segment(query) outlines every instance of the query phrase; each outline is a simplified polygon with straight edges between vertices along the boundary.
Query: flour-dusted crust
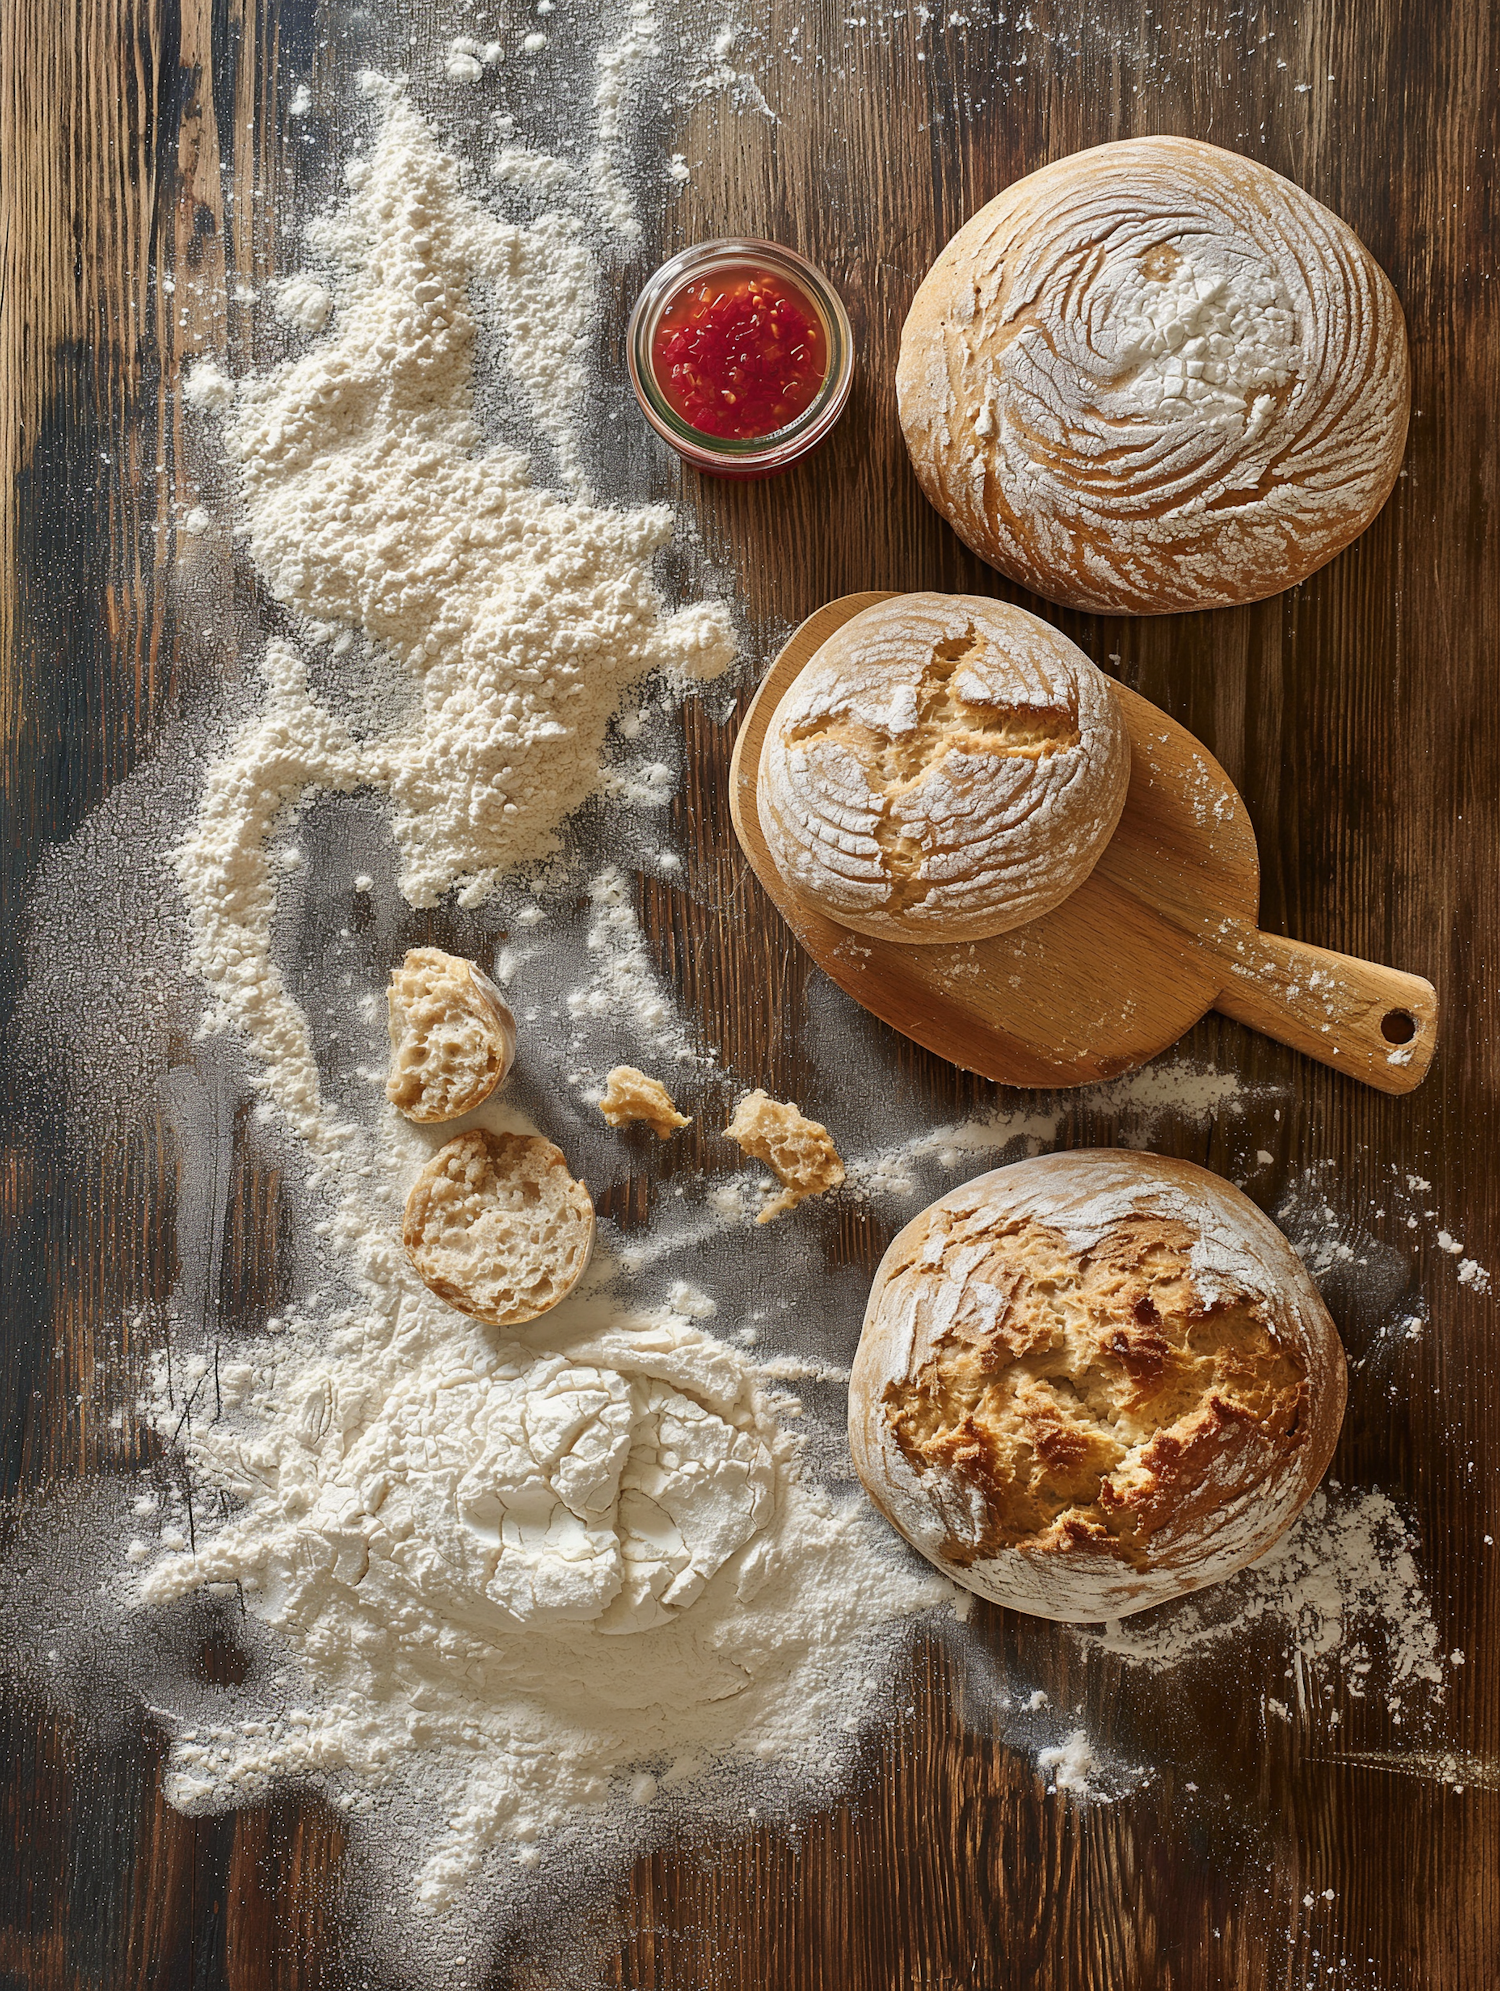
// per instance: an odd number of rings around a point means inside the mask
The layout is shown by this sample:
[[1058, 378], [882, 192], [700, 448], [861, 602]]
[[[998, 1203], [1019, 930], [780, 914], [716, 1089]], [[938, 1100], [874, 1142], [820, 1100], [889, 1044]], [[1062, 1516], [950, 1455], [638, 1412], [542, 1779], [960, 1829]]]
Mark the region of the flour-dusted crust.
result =
[[849, 1433], [855, 1465], [873, 1501], [907, 1539], [959, 1583], [999, 1602], [1043, 1617], [1080, 1622], [1122, 1617], [1224, 1579], [1268, 1549], [1296, 1517], [1325, 1471], [1342, 1423], [1347, 1378], [1341, 1342], [1307, 1271], [1273, 1223], [1230, 1183], [1195, 1165], [1118, 1149], [1050, 1155], [984, 1174], [933, 1203], [896, 1236], [877, 1271], [851, 1376]]
[[681, 1114], [663, 1083], [633, 1067], [621, 1065], [607, 1073], [605, 1091], [600, 1101], [600, 1111], [609, 1125], [619, 1128], [638, 1123], [646, 1124], [661, 1141], [691, 1123], [691, 1117]]
[[422, 1124], [450, 1121], [480, 1104], [507, 1077], [514, 1060], [516, 1036], [514, 1016], [494, 984], [470, 961], [435, 948], [411, 949], [391, 975], [388, 991], [389, 1028], [392, 1050], [386, 1096], [407, 1117]]
[[823, 644], [787, 689], [772, 716], [760, 761], [757, 803], [767, 849], [789, 888], [828, 917], [858, 931], [907, 943], [934, 944], [982, 939], [1041, 916], [1077, 889], [1093, 868], [1118, 823], [1129, 784], [1131, 746], [1118, 702], [1106, 676], [1060, 632], [1026, 611], [988, 598], [919, 593], [886, 600], [854, 616]]
[[569, 1294], [588, 1265], [596, 1221], [587, 1188], [571, 1176], [562, 1153], [545, 1138], [471, 1130], [446, 1143], [421, 1172], [406, 1201], [402, 1238], [410, 1260], [428, 1287], [456, 1310], [499, 1326], [518, 1325], [546, 1313]]
[[756, 1220], [761, 1225], [796, 1207], [802, 1200], [838, 1187], [845, 1179], [844, 1164], [825, 1125], [804, 1117], [795, 1103], [776, 1101], [759, 1088], [742, 1097], [724, 1135], [738, 1144], [746, 1154], [769, 1165], [783, 1186], [782, 1193], [768, 1200]]
[[918, 290], [903, 331], [896, 379], [900, 417], [925, 494], [981, 557], [1046, 598], [1090, 611], [1150, 614], [1257, 600], [1300, 582], [1363, 531], [1389, 497], [1403, 454], [1411, 396], [1404, 319], [1392, 286], [1346, 223], [1257, 161], [1185, 138], [1151, 138], [1103, 145], [1056, 162], [1012, 185], [959, 230]]

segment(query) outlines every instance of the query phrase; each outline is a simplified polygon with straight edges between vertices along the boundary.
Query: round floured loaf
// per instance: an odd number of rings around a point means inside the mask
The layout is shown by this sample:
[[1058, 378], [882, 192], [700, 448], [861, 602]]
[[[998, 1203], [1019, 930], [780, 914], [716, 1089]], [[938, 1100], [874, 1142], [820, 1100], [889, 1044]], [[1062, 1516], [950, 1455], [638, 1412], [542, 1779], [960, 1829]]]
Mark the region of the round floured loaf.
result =
[[498, 989], [472, 962], [435, 948], [410, 949], [400, 966], [392, 971], [388, 988], [389, 1031], [392, 1051], [386, 1097], [407, 1117], [424, 1125], [455, 1119], [481, 1103], [507, 1076], [514, 1061], [516, 1034], [514, 1017]]
[[1092, 870], [1119, 821], [1129, 783], [1131, 745], [1110, 680], [1061, 632], [1021, 609], [988, 598], [919, 593], [893, 598], [856, 614], [822, 645], [783, 694], [768, 728], [758, 773], [757, 810], [772, 859], [789, 888], [832, 920], [866, 934], [912, 943], [934, 944], [982, 939], [1039, 917], [1073, 892]]
[[586, 1187], [570, 1175], [563, 1154], [546, 1138], [471, 1130], [445, 1143], [419, 1175], [404, 1205], [403, 1241], [412, 1264], [430, 1289], [456, 1310], [497, 1326], [514, 1326], [536, 1318], [560, 1303], [578, 1282], [590, 1259], [595, 1229], [594, 1209]]
[[1264, 1552], [1291, 1523], [1322, 1477], [1340, 1430], [1346, 1391], [1345, 1357], [1335, 1329], [1305, 1268], [1272, 1222], [1228, 1182], [1189, 1163], [1120, 1150], [1054, 1154], [985, 1174], [938, 1200], [897, 1235], [877, 1271], [850, 1382], [850, 1437], [855, 1465], [874, 1502], [910, 1542], [958, 1583], [1000, 1603], [1054, 1620], [1099, 1621], [1139, 1611], [1224, 1579]]
[[1142, 615], [1254, 601], [1295, 585], [1359, 535], [1387, 500], [1402, 460], [1411, 398], [1404, 319], [1391, 284], [1349, 227], [1296, 186], [1255, 161], [1193, 140], [1156, 137], [1104, 145], [1063, 159], [1013, 184], [957, 232], [917, 292], [903, 331], [897, 371], [899, 414], [925, 494], [981, 557], [1046, 598], [1081, 609]]

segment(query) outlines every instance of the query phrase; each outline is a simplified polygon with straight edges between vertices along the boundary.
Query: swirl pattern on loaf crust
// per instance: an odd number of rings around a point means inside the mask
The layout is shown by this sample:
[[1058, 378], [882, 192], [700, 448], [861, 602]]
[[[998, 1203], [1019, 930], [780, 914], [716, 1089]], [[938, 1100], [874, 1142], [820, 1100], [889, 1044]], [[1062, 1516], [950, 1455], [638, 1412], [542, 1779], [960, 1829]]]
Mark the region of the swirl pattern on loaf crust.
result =
[[790, 685], [772, 716], [761, 758], [757, 801], [763, 832], [776, 868], [797, 896], [840, 924], [880, 937], [925, 945], [980, 939], [1040, 917], [1076, 889], [1092, 869], [1119, 820], [1129, 783], [1130, 747], [1120, 707], [1108, 680], [1067, 637], [1024, 610], [988, 598], [922, 593], [893, 598], [860, 612], [825, 642]]
[[923, 491], [981, 557], [1047, 599], [1106, 614], [1181, 611], [1257, 600], [1296, 584], [1363, 532], [1391, 492], [1404, 450], [1410, 395], [1404, 318], [1391, 284], [1349, 227], [1306, 193], [1259, 163], [1193, 140], [1156, 138], [1105, 145], [1063, 159], [1015, 183], [956, 233], [917, 292], [903, 331], [896, 379], [901, 421]]
[[850, 1380], [850, 1442], [855, 1465], [873, 1500], [907, 1539], [960, 1584], [1023, 1611], [1073, 1622], [1109, 1618], [1153, 1606], [1225, 1578], [1265, 1551], [1295, 1518], [1323, 1475], [1341, 1427], [1347, 1378], [1339, 1337], [1306, 1270], [1272, 1222], [1233, 1185], [1195, 1165], [1127, 1150], [1057, 1153], [987, 1173], [941, 1198], [898, 1233], [877, 1271]]

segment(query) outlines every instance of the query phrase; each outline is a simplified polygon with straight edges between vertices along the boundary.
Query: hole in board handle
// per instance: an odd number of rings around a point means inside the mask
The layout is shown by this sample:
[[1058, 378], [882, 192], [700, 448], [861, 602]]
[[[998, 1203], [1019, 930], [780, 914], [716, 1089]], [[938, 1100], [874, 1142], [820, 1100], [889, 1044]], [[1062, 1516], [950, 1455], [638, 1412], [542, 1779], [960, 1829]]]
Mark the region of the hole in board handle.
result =
[[1408, 1012], [1401, 1009], [1392, 1009], [1382, 1018], [1380, 1027], [1382, 1036], [1389, 1043], [1399, 1046], [1411, 1042], [1417, 1034], [1417, 1020]]

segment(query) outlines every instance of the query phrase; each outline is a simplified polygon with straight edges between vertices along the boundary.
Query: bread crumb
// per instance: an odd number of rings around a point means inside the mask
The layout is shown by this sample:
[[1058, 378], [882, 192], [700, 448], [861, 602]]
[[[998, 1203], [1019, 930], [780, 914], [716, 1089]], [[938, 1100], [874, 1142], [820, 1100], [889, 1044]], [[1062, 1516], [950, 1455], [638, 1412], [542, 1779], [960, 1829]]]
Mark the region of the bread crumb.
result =
[[643, 1122], [662, 1140], [691, 1123], [691, 1117], [680, 1113], [664, 1085], [658, 1080], [627, 1064], [612, 1069], [607, 1076], [605, 1093], [600, 1101], [600, 1111], [610, 1125], [616, 1128]]
[[824, 1125], [804, 1118], [796, 1104], [775, 1101], [759, 1088], [742, 1098], [724, 1134], [739, 1145], [746, 1154], [769, 1165], [783, 1185], [783, 1193], [769, 1200], [756, 1219], [760, 1225], [797, 1206], [802, 1200], [840, 1186], [846, 1177], [843, 1163]]

